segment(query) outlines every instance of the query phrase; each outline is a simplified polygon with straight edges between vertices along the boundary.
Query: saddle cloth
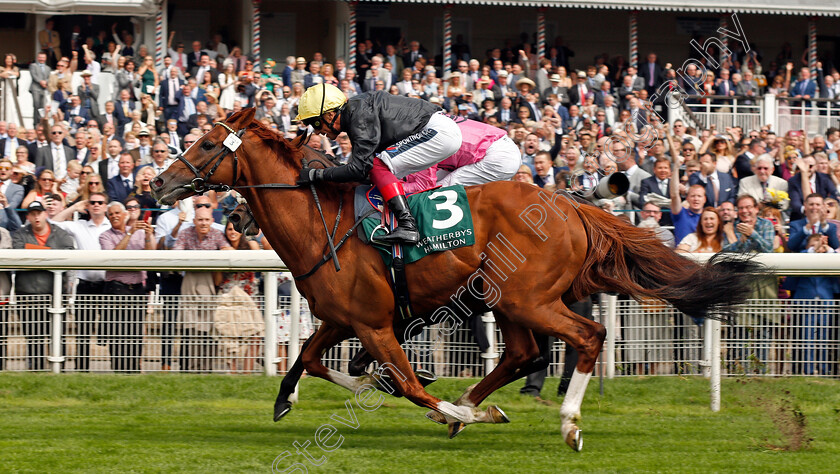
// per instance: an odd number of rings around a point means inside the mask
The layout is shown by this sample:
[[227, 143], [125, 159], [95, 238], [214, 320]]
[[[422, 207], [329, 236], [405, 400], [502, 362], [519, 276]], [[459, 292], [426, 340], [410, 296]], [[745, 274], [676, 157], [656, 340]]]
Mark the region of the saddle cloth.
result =
[[[414, 246], [403, 246], [403, 258], [406, 263], [411, 263], [419, 260], [429, 254], [471, 245], [475, 243], [472, 217], [464, 187], [459, 185], [443, 188], [437, 188], [408, 196], [407, 201], [417, 223], [421, 240]], [[380, 212], [365, 219], [359, 227], [359, 236], [364, 242], [372, 245], [379, 250], [386, 264], [390, 266], [393, 253], [390, 245], [383, 244], [376, 242], [376, 235], [385, 235], [388, 231], [381, 223], [381, 211], [386, 207], [377, 189], [371, 185], [357, 186], [354, 196], [355, 219], [357, 219], [374, 208]]]

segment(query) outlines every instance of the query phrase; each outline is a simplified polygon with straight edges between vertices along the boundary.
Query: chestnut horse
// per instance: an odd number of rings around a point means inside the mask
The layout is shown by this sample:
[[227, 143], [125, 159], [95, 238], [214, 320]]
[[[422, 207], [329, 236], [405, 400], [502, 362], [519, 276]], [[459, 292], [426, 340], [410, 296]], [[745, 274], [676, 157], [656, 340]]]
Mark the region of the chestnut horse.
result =
[[[551, 194], [531, 185], [508, 181], [465, 188], [473, 220], [475, 244], [430, 255], [406, 267], [415, 313], [439, 321], [451, 317], [455, 308], [465, 312], [492, 310], [505, 341], [507, 354], [490, 374], [451, 404], [427, 393], [412, 371], [407, 357], [394, 335], [395, 299], [386, 277], [387, 270], [376, 249], [351, 236], [337, 252], [341, 272], [327, 264], [296, 284], [323, 325], [302, 351], [303, 364], [308, 372], [356, 392], [378, 382], [371, 376], [351, 377], [325, 367], [320, 360], [325, 350], [355, 334], [367, 351], [384, 367], [398, 390], [411, 402], [437, 412], [447, 423], [507, 422], [499, 407], [477, 408], [488, 395], [521, 375], [523, 369], [539, 354], [531, 331], [558, 337], [576, 349], [580, 358], [560, 410], [563, 441], [576, 450], [582, 449], [582, 434], [577, 425], [584, 393], [605, 337], [605, 327], [572, 312], [567, 305], [595, 292], [613, 291], [639, 298], [654, 298], [667, 301], [689, 316], [728, 318], [734, 313], [734, 306], [744, 301], [760, 267], [746, 259], [716, 257], [701, 266], [664, 247], [651, 231], [633, 227], [594, 206], [583, 204], [563, 194]], [[317, 183], [321, 204], [309, 188], [295, 186], [304, 157], [313, 158], [318, 154], [304, 146], [305, 136], [288, 141], [254, 120], [254, 109], [248, 108], [217, 124], [151, 183], [154, 196], [165, 205], [208, 188], [236, 187], [244, 196], [269, 242], [294, 275], [303, 275], [324, 258], [327, 222], [338, 222], [336, 236], [345, 235], [352, 227], [352, 185]], [[342, 219], [337, 219], [341, 202], [345, 203]], [[273, 188], [248, 187], [279, 183]], [[242, 137], [238, 148], [231, 135]]]

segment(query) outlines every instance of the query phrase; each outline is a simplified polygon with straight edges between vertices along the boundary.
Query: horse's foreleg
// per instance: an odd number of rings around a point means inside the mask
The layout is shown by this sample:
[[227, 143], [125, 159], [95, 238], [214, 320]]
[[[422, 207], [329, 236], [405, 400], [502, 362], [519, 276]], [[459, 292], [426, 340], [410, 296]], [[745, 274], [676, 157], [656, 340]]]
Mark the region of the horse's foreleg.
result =
[[[380, 370], [386, 370], [395, 386], [406, 398], [419, 406], [424, 406], [437, 411], [445, 415], [448, 422], [455, 421], [466, 423], [495, 422], [491, 413], [482, 411], [474, 407], [457, 406], [449, 402], [443, 401], [427, 393], [420, 383], [412, 370], [408, 359], [394, 335], [392, 328], [387, 327], [378, 329], [362, 328], [356, 328], [356, 332], [363, 345], [380, 363]], [[497, 413], [499, 408], [493, 407]]]
[[[500, 388], [530, 373], [529, 369], [533, 360], [539, 356], [539, 350], [530, 330], [514, 324], [499, 311], [495, 312], [496, 321], [502, 333], [505, 344], [505, 354], [499, 364], [484, 378], [479, 383], [468, 388], [454, 404], [458, 406], [476, 407], [491, 394]], [[450, 424], [450, 437], [454, 437], [465, 427], [461, 423]], [[431, 411], [427, 415], [431, 420], [440, 423], [445, 423], [444, 417], [435, 411]], [[498, 421], [507, 422], [507, 417]]]
[[[274, 409], [274, 421], [277, 422], [291, 410], [292, 405], [289, 399], [298, 383], [303, 371], [303, 364], [301, 356], [302, 352], [298, 356], [295, 361], [286, 374], [281, 382], [281, 387], [275, 402]], [[305, 351], [315, 337], [315, 333], [305, 341], [302, 347], [302, 351]]]

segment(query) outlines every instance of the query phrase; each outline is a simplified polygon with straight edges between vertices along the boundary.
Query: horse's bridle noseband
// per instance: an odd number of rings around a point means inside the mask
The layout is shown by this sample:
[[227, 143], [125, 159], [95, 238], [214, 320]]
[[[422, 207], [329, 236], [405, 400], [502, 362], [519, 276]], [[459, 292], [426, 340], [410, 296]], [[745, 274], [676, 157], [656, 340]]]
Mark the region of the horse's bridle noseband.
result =
[[[194, 173], [195, 177], [190, 183], [182, 186], [183, 189], [191, 190], [197, 193], [202, 193], [206, 191], [228, 191], [235, 185], [239, 178], [238, 173], [238, 158], [235, 151], [232, 152], [234, 158], [233, 165], [233, 181], [232, 185], [216, 184], [209, 183], [210, 179], [226, 157], [231, 151], [226, 145], [222, 144], [221, 150], [209, 160], [198, 168], [184, 158], [184, 152], [178, 154], [177, 159], [183, 163], [188, 169]], [[213, 125], [220, 125], [240, 139], [248, 129], [244, 128], [236, 132], [226, 124], [221, 122], [217, 122]], [[212, 164], [213, 165], [202, 178], [201, 173]]]

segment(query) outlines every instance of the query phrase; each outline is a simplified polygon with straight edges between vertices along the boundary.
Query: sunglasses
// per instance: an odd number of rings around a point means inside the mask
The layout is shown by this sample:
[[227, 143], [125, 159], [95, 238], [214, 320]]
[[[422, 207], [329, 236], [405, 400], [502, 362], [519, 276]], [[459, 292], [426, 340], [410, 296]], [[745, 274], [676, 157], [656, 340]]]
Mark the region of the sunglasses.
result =
[[58, 131], [54, 131], [50, 133], [53, 135], [61, 135], [64, 133], [59, 131]]
[[89, 204], [94, 205], [103, 205], [107, 203], [104, 201], [89, 201]]
[[42, 178], [38, 180], [42, 182], [52, 182], [56, 181], [54, 179], [46, 178]]
[[157, 153], [167, 153], [167, 150], [155, 150], [152, 152]]
[[0, 166], [0, 171], [9, 171], [13, 169], [12, 167], [4, 166]]
[[89, 187], [91, 185], [100, 185], [103, 183], [99, 182], [88, 182]]
[[[82, 172], [81, 170], [80, 175], [86, 175], [91, 174], [91, 172], [83, 171]], [[1, 167], [0, 169], [2, 169]]]
[[211, 204], [207, 203], [202, 203], [200, 204], [196, 204], [195, 207], [198, 208], [211, 208]]
[[692, 148], [683, 148], [682, 151], [685, 152], [693, 152], [696, 151]]
[[138, 209], [138, 210], [142, 207], [139, 205], [129, 205], [125, 206], [127, 210], [133, 210]]

